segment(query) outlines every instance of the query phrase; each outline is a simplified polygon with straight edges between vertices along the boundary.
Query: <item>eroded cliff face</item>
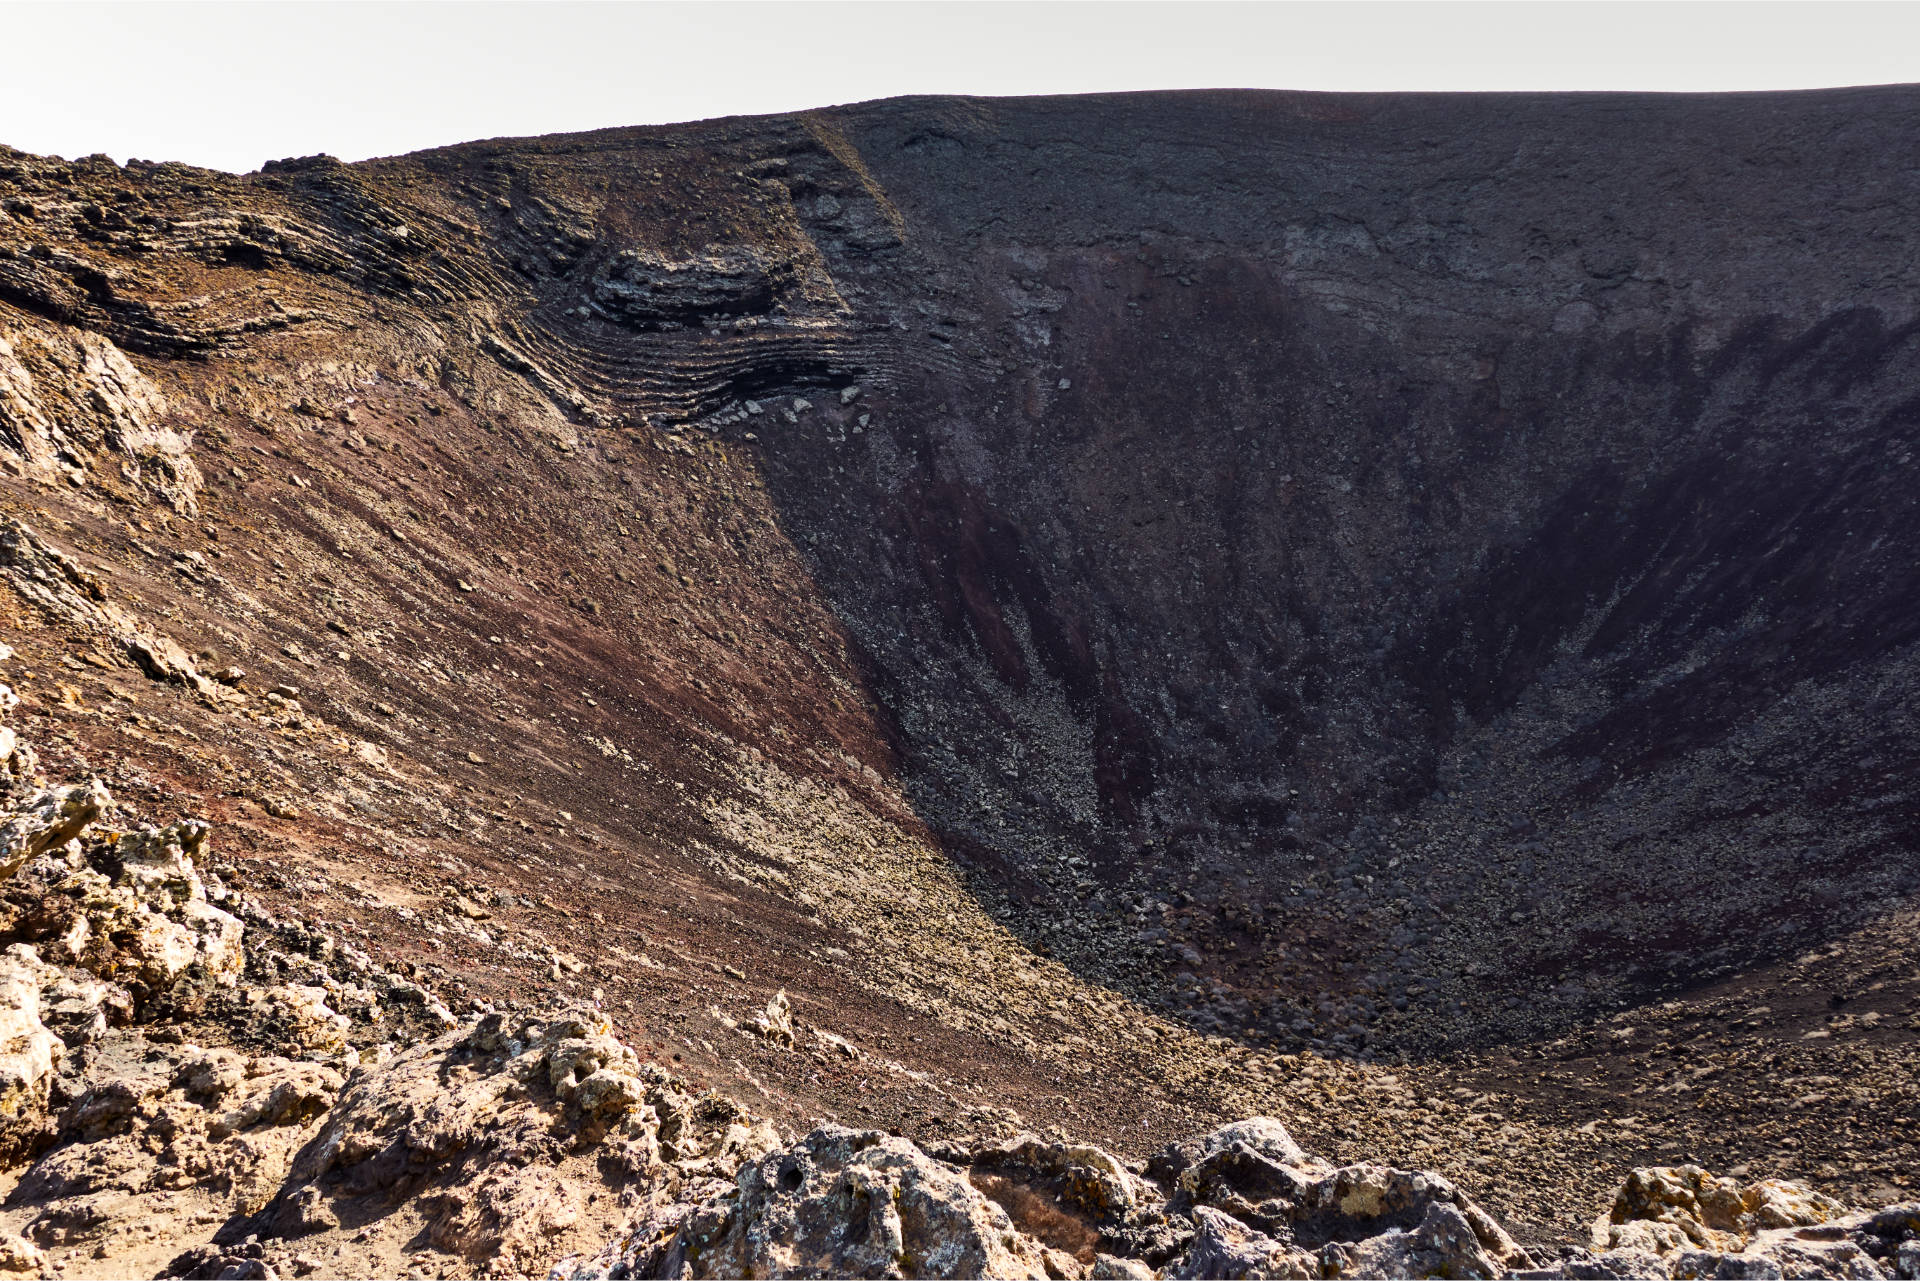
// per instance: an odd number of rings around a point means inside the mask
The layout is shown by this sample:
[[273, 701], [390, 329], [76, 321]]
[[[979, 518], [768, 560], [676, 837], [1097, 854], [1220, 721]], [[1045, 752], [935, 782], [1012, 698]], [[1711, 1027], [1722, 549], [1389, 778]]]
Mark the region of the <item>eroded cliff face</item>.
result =
[[[230, 831], [239, 881], [272, 901], [313, 903], [384, 965], [447, 985], [448, 1001], [598, 1000], [651, 1055], [739, 1091], [779, 1121], [874, 1120], [926, 1140], [990, 1102], [1132, 1151], [1254, 1112], [1279, 1114], [1328, 1155], [1440, 1168], [1523, 1225], [1587, 1216], [1631, 1164], [1693, 1159], [1827, 1181], [1853, 1199], [1892, 1199], [1914, 1127], [1868, 1150], [1860, 1100], [1805, 1083], [1849, 1078], [1882, 1116], [1911, 1114], [1913, 716], [1913, 271], [1910, 167], [1890, 162], [1920, 110], [1909, 90], [1728, 98], [1359, 98], [1234, 93], [1027, 101], [905, 100], [785, 117], [480, 144], [353, 166], [313, 157], [248, 174], [0, 155], [0, 487], [19, 526], [0, 545], [19, 687], [66, 766]], [[779, 990], [816, 1038], [770, 1047], [750, 1021]], [[1658, 1063], [1685, 1040], [1721, 1074], [1706, 1092]]]

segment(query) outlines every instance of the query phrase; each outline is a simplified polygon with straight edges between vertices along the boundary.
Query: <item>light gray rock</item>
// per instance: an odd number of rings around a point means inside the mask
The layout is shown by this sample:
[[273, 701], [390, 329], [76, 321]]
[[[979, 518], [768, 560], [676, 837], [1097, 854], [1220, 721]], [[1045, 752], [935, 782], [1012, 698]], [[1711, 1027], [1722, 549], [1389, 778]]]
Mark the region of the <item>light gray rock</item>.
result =
[[43, 478], [84, 478], [87, 468], [111, 465], [185, 515], [194, 514], [202, 477], [190, 455], [191, 433], [176, 427], [167, 398], [107, 337], [60, 324], [0, 327], [0, 447], [10, 448], [24, 469]]
[[1236, 1219], [1211, 1207], [1199, 1206], [1193, 1210], [1194, 1240], [1185, 1260], [1167, 1273], [1172, 1278], [1219, 1278], [1236, 1281], [1260, 1278], [1311, 1278], [1321, 1276], [1321, 1261], [1315, 1254], [1295, 1248], [1259, 1232]]
[[86, 827], [113, 806], [112, 797], [103, 784], [97, 780], [45, 789], [28, 797], [0, 826], [0, 881], [12, 877], [30, 861], [47, 852], [59, 849], [80, 834]]
[[[963, 1173], [927, 1155], [911, 1142], [876, 1132], [822, 1126], [798, 1142], [743, 1166], [732, 1194], [712, 1199], [680, 1218], [658, 1259], [656, 1275], [667, 1277], [790, 1277], [828, 1275], [854, 1277], [1045, 1277], [1044, 1248], [1014, 1228], [1004, 1211], [974, 1188]], [[657, 1240], [659, 1229], [644, 1223], [631, 1236], [636, 1244]]]
[[1462, 1210], [1443, 1201], [1429, 1201], [1420, 1223], [1411, 1230], [1396, 1228], [1353, 1242], [1331, 1242], [1322, 1248], [1323, 1276], [1345, 1278], [1398, 1277], [1491, 1278], [1506, 1276], [1507, 1268], [1487, 1252], [1475, 1227]]
[[67, 1050], [64, 1044], [41, 1020], [40, 994], [42, 986], [58, 978], [58, 972], [41, 961], [32, 947], [14, 943], [0, 958], [0, 1146], [15, 1152], [32, 1143], [46, 1128], [51, 1080]]

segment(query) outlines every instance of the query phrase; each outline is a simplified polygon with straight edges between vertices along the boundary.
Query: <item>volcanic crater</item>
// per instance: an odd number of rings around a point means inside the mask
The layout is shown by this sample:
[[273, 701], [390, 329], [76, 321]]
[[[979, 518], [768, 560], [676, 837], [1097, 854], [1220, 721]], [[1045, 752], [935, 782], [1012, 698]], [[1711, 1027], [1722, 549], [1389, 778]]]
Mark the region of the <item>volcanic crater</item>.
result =
[[[1873, 1204], [1916, 1196], [1920, 735], [1920, 400], [1914, 89], [1725, 96], [1152, 94], [1033, 100], [901, 99], [785, 116], [487, 142], [350, 165], [314, 156], [235, 176], [172, 164], [0, 154], [0, 548], [8, 676], [47, 771], [96, 778], [156, 820], [212, 823], [199, 864], [269, 917], [300, 916], [474, 1018], [547, 1000], [592, 1004], [645, 1059], [793, 1130], [833, 1120], [936, 1146], [1004, 1109], [1140, 1159], [1178, 1137], [1256, 1112], [1278, 1117], [1317, 1153], [1440, 1170], [1535, 1244], [1574, 1241], [1633, 1167], [1693, 1162]], [[751, 1030], [777, 992], [803, 1030], [799, 1048]], [[1077, 1217], [1054, 1235], [1092, 1259]]]

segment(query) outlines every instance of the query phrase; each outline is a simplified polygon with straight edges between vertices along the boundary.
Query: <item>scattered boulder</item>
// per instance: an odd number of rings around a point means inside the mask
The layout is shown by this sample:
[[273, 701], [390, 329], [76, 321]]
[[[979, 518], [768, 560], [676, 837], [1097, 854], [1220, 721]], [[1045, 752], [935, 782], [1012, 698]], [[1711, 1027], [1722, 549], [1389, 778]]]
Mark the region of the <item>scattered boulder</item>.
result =
[[1256, 1117], [1229, 1124], [1204, 1136], [1175, 1143], [1155, 1155], [1148, 1165], [1148, 1175], [1163, 1183], [1169, 1183], [1195, 1164], [1239, 1144], [1278, 1164], [1303, 1167], [1312, 1163], [1281, 1123], [1271, 1118]]
[[1141, 1256], [1161, 1262], [1185, 1239], [1185, 1231], [1170, 1228], [1151, 1185], [1130, 1172], [1120, 1160], [1100, 1147], [1040, 1138], [1027, 1132], [940, 1152], [949, 1159], [965, 1163], [970, 1182], [1007, 1212], [1014, 1225], [1049, 1249], [1076, 1260], [1075, 1273], [1103, 1255], [1114, 1257]]
[[0, 1233], [0, 1273], [32, 1275], [36, 1276], [45, 1275], [49, 1270], [47, 1258], [39, 1248], [16, 1233]]
[[795, 1045], [795, 1035], [791, 1015], [791, 1006], [784, 990], [780, 990], [769, 1001], [765, 1009], [755, 1020], [757, 1029], [766, 1040], [790, 1049]]
[[[1211, 1225], [1211, 1242], [1237, 1242], [1256, 1254], [1267, 1247], [1258, 1240], [1226, 1233], [1215, 1214], [1220, 1214], [1290, 1247], [1316, 1252], [1327, 1275], [1373, 1275], [1375, 1269], [1401, 1269], [1390, 1275], [1495, 1276], [1532, 1261], [1508, 1234], [1449, 1181], [1437, 1175], [1363, 1163], [1336, 1169], [1308, 1157], [1277, 1120], [1256, 1117], [1161, 1151], [1147, 1168], [1168, 1190], [1167, 1213], [1193, 1217], [1197, 1235], [1203, 1222]], [[1213, 1249], [1196, 1235], [1196, 1249]]]
[[1164, 1150], [1149, 1163], [1148, 1172], [1168, 1188], [1167, 1214], [1192, 1218], [1196, 1236], [1180, 1275], [1202, 1276], [1215, 1266], [1251, 1269], [1234, 1275], [1418, 1276], [1495, 1277], [1533, 1261], [1493, 1219], [1441, 1176], [1365, 1163], [1335, 1169], [1308, 1156], [1274, 1118], [1251, 1118]]
[[1046, 1140], [1024, 1133], [1011, 1141], [985, 1144], [973, 1151], [969, 1167], [976, 1179], [990, 1174], [1011, 1179], [1029, 1187], [1046, 1187], [1054, 1198], [1092, 1221], [1107, 1224], [1121, 1224], [1149, 1195], [1145, 1184], [1110, 1153], [1096, 1146]]
[[[84, 848], [39, 861], [29, 884], [14, 886], [8, 895], [19, 925], [45, 943], [50, 958], [82, 969], [133, 994], [137, 1003], [198, 1003], [211, 991], [235, 986], [243, 963], [242, 922], [209, 901], [194, 861], [205, 854], [208, 825], [191, 820], [161, 828], [146, 827], [108, 839], [82, 841]], [[74, 822], [89, 821], [105, 808], [103, 788], [92, 798], [71, 797], [64, 803]], [[60, 843], [48, 841], [49, 855]]]
[[[1440, 1200], [1428, 1201], [1419, 1223], [1411, 1228], [1391, 1228], [1353, 1242], [1330, 1242], [1321, 1249], [1321, 1275], [1328, 1277], [1402, 1277], [1493, 1278], [1506, 1274], [1505, 1259], [1494, 1257], [1487, 1247], [1482, 1226], [1475, 1223], [1460, 1208]], [[1525, 1257], [1510, 1249], [1507, 1256]]]
[[249, 1003], [286, 1043], [299, 1046], [303, 1051], [336, 1055], [346, 1048], [350, 1021], [330, 1007], [326, 988], [307, 984], [286, 984], [251, 990], [248, 994]]

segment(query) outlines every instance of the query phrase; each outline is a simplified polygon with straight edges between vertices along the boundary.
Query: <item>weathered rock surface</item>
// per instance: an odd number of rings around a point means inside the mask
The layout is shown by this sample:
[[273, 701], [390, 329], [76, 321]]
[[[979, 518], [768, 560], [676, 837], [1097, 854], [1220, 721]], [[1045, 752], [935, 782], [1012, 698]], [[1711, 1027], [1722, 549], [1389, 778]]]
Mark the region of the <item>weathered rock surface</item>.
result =
[[49, 978], [49, 968], [42, 964], [29, 946], [14, 944], [0, 960], [0, 1141], [12, 1152], [36, 1143], [45, 1124], [54, 1072], [66, 1052], [66, 1045], [42, 1023], [41, 993]]
[[0, 828], [0, 879], [12, 876], [31, 859], [69, 842], [111, 805], [112, 799], [103, 786], [89, 782], [44, 790], [24, 798]]
[[94, 332], [67, 326], [9, 328], [0, 324], [0, 441], [13, 452], [12, 465], [40, 476], [85, 485], [92, 470], [113, 469], [131, 484], [148, 488], [182, 514], [193, 515], [202, 478], [191, 456], [191, 432], [172, 421], [166, 395], [108, 339]]
[[782, 278], [793, 274], [786, 265], [769, 263], [760, 253], [745, 247], [717, 247], [705, 253], [685, 258], [668, 258], [639, 249], [625, 249], [607, 261], [595, 275], [591, 288], [592, 305], [610, 318], [633, 327], [657, 326], [663, 323], [681, 324], [765, 314], [774, 307]]
[[1816, 1225], [1844, 1213], [1844, 1206], [1801, 1185], [1779, 1180], [1766, 1180], [1743, 1186], [1734, 1180], [1715, 1177], [1697, 1166], [1637, 1169], [1623, 1186], [1608, 1216], [1595, 1226], [1595, 1244], [1612, 1249], [1641, 1249], [1664, 1254], [1680, 1248], [1736, 1249], [1762, 1231]]
[[[100, 825], [123, 812], [98, 784], [39, 787], [23, 776], [14, 791], [27, 799], [6, 830], [18, 834], [18, 855], [0, 896], [0, 1155], [18, 1172], [0, 1213], [0, 1266], [15, 1271], [69, 1270], [77, 1259], [106, 1275], [148, 1274], [225, 1223], [244, 1222], [282, 1196], [300, 1154], [331, 1115], [360, 1053], [350, 1042], [395, 1036], [410, 1040], [437, 1024], [429, 1004], [399, 996], [354, 1007], [340, 998], [367, 989], [339, 981], [311, 960], [297, 966], [307, 984], [248, 982], [284, 976], [289, 926], [217, 890], [259, 929], [213, 902], [197, 866], [208, 854], [209, 824], [193, 820], [120, 832]], [[590, 1037], [573, 1048], [573, 1063], [594, 1053], [619, 1063], [624, 1047]], [[300, 1058], [230, 1047], [273, 1037]], [[182, 1035], [182, 1026], [228, 1044], [201, 1048]], [[597, 1073], [564, 1087], [570, 1097], [592, 1089]], [[329, 998], [358, 1011], [360, 1024], [329, 1008]], [[311, 1223], [325, 1208], [301, 1201]], [[347, 955], [354, 978], [367, 968]]]
[[[909, 1142], [879, 1134], [830, 1128], [816, 1131], [794, 1145], [746, 1166], [730, 1194], [695, 1207], [678, 1221], [652, 1267], [636, 1258], [636, 1274], [668, 1276], [1045, 1276], [1043, 1249], [1014, 1229], [1005, 1212], [972, 1187], [964, 1173], [931, 1158]], [[659, 1231], [651, 1220], [635, 1232], [641, 1246]]]
[[1550, 1268], [1520, 1274], [1541, 1277], [1638, 1277], [1909, 1278], [1920, 1271], [1920, 1203], [1891, 1206], [1880, 1211], [1856, 1212], [1800, 1183], [1768, 1179], [1745, 1185], [1712, 1175], [1697, 1166], [1635, 1169], [1621, 1188], [1609, 1213], [1594, 1225], [1594, 1253], [1575, 1252]]
[[696, 1205], [681, 1199], [654, 1206], [594, 1258], [562, 1264], [557, 1277], [896, 1276], [1168, 1277], [1501, 1276], [1528, 1257], [1494, 1222], [1443, 1179], [1373, 1166], [1333, 1169], [1307, 1160], [1277, 1121], [1262, 1117], [1218, 1131], [1167, 1155], [1173, 1164], [1199, 1154], [1165, 1191], [1099, 1148], [1036, 1138], [947, 1144], [934, 1153], [885, 1134], [826, 1127], [742, 1167], [732, 1187]]
[[773, 1276], [963, 1277], [982, 1276], [1238, 1278], [1909, 1277], [1920, 1256], [1920, 1206], [1854, 1214], [1803, 1186], [1775, 1180], [1743, 1187], [1693, 1169], [1637, 1171], [1621, 1190], [1597, 1253], [1573, 1250], [1543, 1267], [1454, 1186], [1436, 1176], [1369, 1165], [1333, 1168], [1305, 1157], [1277, 1121], [1260, 1117], [1178, 1145], [1154, 1161], [1156, 1171], [1177, 1171], [1164, 1191], [1100, 1150], [1037, 1140], [945, 1144], [933, 1153], [886, 1134], [827, 1127], [742, 1165], [734, 1181], [699, 1201], [683, 1196], [656, 1201], [595, 1256], [562, 1261], [554, 1278]]

